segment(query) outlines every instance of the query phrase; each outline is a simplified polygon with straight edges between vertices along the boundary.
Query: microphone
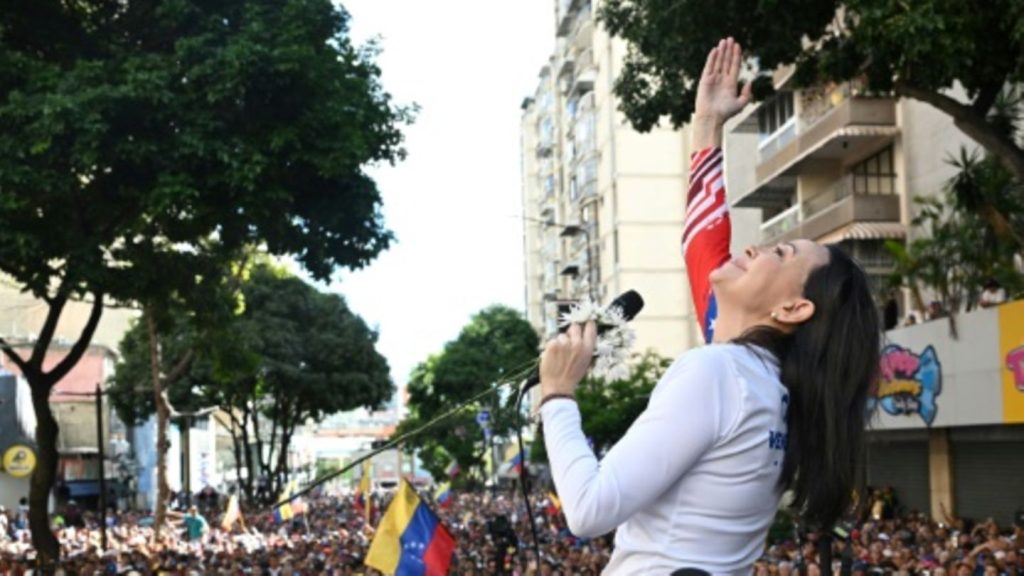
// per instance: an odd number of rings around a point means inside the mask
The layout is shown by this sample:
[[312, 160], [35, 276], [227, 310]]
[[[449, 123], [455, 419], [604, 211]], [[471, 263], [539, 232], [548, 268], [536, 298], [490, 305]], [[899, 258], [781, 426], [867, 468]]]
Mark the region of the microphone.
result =
[[[608, 305], [607, 309], [618, 308], [625, 320], [630, 321], [641, 311], [644, 306], [644, 302], [639, 293], [634, 290], [629, 290], [619, 296]], [[539, 365], [530, 375], [520, 390], [520, 394], [524, 395], [528, 390], [540, 383]], [[608, 325], [598, 325], [598, 335], [613, 327]]]

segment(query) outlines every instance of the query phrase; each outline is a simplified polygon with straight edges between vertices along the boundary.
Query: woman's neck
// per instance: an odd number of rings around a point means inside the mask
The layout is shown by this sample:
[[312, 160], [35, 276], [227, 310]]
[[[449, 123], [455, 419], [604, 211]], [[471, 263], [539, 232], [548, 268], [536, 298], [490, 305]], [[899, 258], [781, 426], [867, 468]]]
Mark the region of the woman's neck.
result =
[[722, 343], [729, 342], [739, 337], [752, 328], [759, 326], [771, 326], [770, 318], [750, 316], [741, 312], [730, 313], [720, 308], [719, 313], [715, 321], [713, 343]]

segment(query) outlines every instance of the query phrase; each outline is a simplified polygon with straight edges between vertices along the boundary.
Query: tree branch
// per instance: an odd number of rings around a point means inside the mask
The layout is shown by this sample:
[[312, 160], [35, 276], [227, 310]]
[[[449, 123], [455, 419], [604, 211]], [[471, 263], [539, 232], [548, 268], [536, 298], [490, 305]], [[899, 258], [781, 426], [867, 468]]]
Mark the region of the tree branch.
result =
[[1024, 151], [989, 123], [984, 115], [978, 113], [970, 106], [963, 104], [952, 98], [936, 91], [923, 89], [903, 81], [896, 81], [895, 90], [897, 94], [927, 103], [952, 117], [957, 128], [996, 156], [1007, 169], [1020, 181], [1024, 181]]
[[974, 112], [986, 118], [989, 111], [992, 107], [997, 99], [1002, 89], [1002, 83], [995, 83], [981, 89], [975, 99], [971, 106]]
[[65, 376], [77, 363], [88, 348], [102, 315], [104, 296], [102, 292], [94, 293], [94, 300], [90, 315], [78, 339], [64, 358], [59, 362], [55, 368], [45, 375], [46, 380], [51, 387]]
[[0, 337], [0, 348], [4, 353], [21, 371], [24, 376], [28, 379], [30, 376], [29, 372], [31, 369], [28, 364], [16, 351], [11, 344], [7, 342], [4, 338]]
[[45, 358], [45, 354], [48, 349], [54, 335], [56, 328], [68, 299], [68, 296], [62, 285], [58, 290], [56, 295], [52, 298], [47, 298], [48, 308], [47, 315], [38, 337], [34, 345], [32, 354], [27, 363], [41, 371], [43, 362]]
[[194, 358], [194, 351], [190, 347], [168, 374], [163, 378], [165, 386], [172, 384], [182, 377], [189, 368]]

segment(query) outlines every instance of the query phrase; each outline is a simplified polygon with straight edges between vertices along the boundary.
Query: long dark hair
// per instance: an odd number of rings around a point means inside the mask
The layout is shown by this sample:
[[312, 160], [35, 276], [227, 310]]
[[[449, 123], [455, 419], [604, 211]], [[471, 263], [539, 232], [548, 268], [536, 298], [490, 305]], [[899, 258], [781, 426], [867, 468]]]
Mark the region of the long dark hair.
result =
[[878, 376], [881, 332], [878, 314], [864, 271], [842, 249], [829, 245], [830, 261], [810, 272], [804, 287], [804, 297], [815, 304], [813, 316], [788, 334], [768, 326], [752, 328], [733, 342], [759, 346], [773, 353], [779, 361], [782, 382], [789, 392], [788, 437], [780, 485], [794, 492], [792, 507], [808, 525], [827, 529], [850, 509], [855, 489], [860, 488], [863, 468], [868, 393]]

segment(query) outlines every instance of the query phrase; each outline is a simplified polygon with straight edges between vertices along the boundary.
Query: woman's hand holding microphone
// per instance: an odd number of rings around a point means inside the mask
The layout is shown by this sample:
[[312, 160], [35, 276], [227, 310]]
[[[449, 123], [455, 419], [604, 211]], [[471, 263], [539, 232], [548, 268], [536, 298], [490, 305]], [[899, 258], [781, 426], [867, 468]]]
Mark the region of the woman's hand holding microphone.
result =
[[570, 325], [567, 331], [548, 342], [542, 355], [539, 369], [542, 393], [542, 401], [553, 398], [573, 398], [577, 386], [591, 368], [597, 337], [597, 324], [591, 320], [586, 325], [574, 324]]

